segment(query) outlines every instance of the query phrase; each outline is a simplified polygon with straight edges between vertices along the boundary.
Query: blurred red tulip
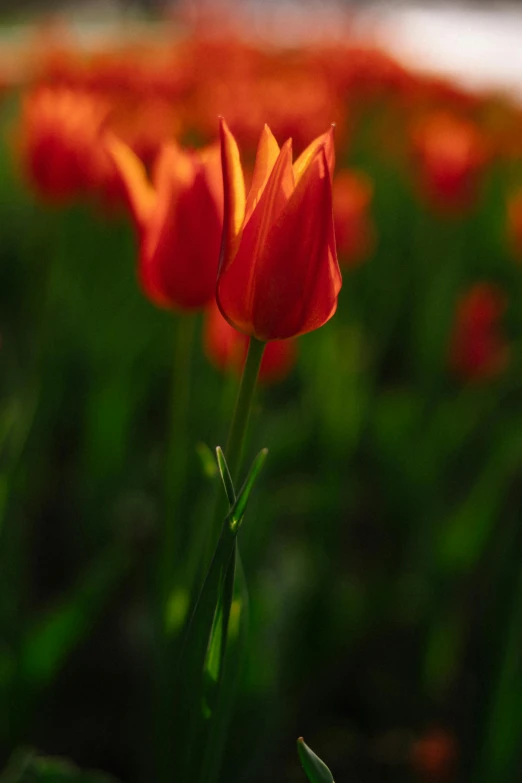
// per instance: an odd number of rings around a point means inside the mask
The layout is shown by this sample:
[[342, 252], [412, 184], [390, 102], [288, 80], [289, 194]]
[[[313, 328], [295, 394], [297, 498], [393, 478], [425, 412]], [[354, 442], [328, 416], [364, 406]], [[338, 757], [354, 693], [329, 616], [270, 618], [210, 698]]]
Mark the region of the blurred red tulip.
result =
[[332, 317], [336, 309], [341, 277], [336, 255], [333, 221], [331, 180], [334, 157], [332, 130], [317, 138], [292, 165], [291, 139], [280, 148], [266, 125], [260, 137], [251, 189], [246, 199], [244, 180], [237, 144], [223, 119], [221, 130], [225, 210], [222, 250], [217, 285], [217, 300], [221, 311], [228, 322], [244, 333], [264, 341], [293, 337], [320, 327]]
[[39, 193], [50, 200], [60, 202], [78, 197], [96, 188], [105, 177], [106, 170], [111, 164], [101, 142], [101, 134], [109, 112], [109, 106], [102, 100], [82, 91], [59, 88], [42, 87], [29, 94], [24, 101], [20, 133], [20, 149], [23, 166], [29, 178]]
[[374, 243], [374, 228], [369, 215], [369, 208], [372, 197], [372, 186], [368, 178], [363, 175], [350, 171], [343, 171], [333, 180], [333, 207], [336, 243], [341, 266], [354, 266], [362, 262], [371, 251]]
[[423, 120], [413, 129], [413, 142], [420, 183], [428, 198], [434, 206], [444, 212], [459, 212], [472, 206], [477, 194], [478, 175], [486, 160], [485, 142], [477, 126], [471, 122], [444, 112], [436, 112]]
[[173, 143], [163, 147], [156, 161], [151, 183], [147, 177], [144, 165], [128, 146], [115, 137], [109, 137], [107, 144], [126, 192], [140, 244], [139, 276], [144, 292], [157, 305], [168, 308], [191, 310], [205, 307], [214, 297], [223, 219], [222, 179], [219, 147], [215, 145], [199, 151], [185, 151]]
[[[223, 317], [215, 302], [208, 309], [205, 317], [203, 337], [205, 353], [207, 357], [216, 368], [224, 372], [232, 371], [239, 375], [242, 370], [248, 347], [248, 337], [235, 329]], [[268, 343], [264, 352], [259, 375], [259, 381], [268, 384], [283, 380], [289, 373], [294, 366], [297, 353], [296, 342], [292, 340], [279, 340]]]
[[445, 780], [452, 774], [456, 758], [456, 746], [454, 738], [446, 731], [442, 729], [432, 729], [413, 744], [411, 751], [411, 761], [415, 771], [424, 779], [432, 781]]
[[489, 283], [480, 283], [473, 286], [459, 302], [451, 340], [450, 360], [453, 371], [464, 379], [470, 381], [478, 381], [487, 380], [503, 372], [507, 366], [509, 358], [509, 346], [499, 327], [499, 322], [506, 308], [506, 299], [502, 291]]
[[140, 98], [133, 100], [118, 100], [114, 102], [110, 123], [111, 132], [126, 143], [143, 162], [148, 167], [152, 167], [163, 145], [178, 137], [181, 129], [181, 122], [179, 113], [171, 103], [163, 98], [151, 97]]

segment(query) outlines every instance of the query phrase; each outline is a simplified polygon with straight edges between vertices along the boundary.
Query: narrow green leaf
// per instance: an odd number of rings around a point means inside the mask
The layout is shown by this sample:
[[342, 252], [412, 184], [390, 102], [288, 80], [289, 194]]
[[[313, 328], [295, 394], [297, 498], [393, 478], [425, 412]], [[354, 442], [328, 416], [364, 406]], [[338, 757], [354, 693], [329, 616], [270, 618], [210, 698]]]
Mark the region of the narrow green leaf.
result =
[[221, 761], [226, 742], [228, 729], [247, 646], [248, 626], [248, 591], [239, 550], [237, 548], [235, 562], [235, 575], [228, 627], [225, 655], [222, 666], [222, 677], [217, 699], [214, 706], [213, 719], [209, 727], [199, 778], [193, 778], [199, 783], [215, 783], [221, 767]]
[[225, 727], [229, 719], [242, 658], [244, 654], [247, 596], [243, 571], [238, 576], [237, 534], [251, 490], [267, 454], [266, 448], [258, 454], [237, 499], [234, 487], [222, 449], [216, 449], [218, 464], [231, 509], [225, 520], [211, 563], [188, 625], [178, 669], [178, 713], [188, 717], [176, 738], [177, 773], [180, 779], [190, 779], [207, 783], [211, 778], [222, 753], [225, 739]]
[[231, 509], [227, 518], [232, 532], [237, 533], [242, 521], [250, 495], [256, 480], [268, 454], [267, 448], [261, 450], [254, 460], [249, 472], [236, 500]]
[[230, 612], [230, 603], [226, 587], [228, 569], [233, 562], [237, 536], [224, 524], [217, 546], [187, 628], [177, 671], [177, 694], [178, 714], [185, 717], [174, 737], [177, 776], [181, 780], [196, 778], [195, 770], [201, 762], [201, 747], [205, 747], [206, 737], [212, 718], [212, 711], [220, 685], [228, 619]]
[[235, 573], [237, 548], [236, 543], [226, 572], [222, 590], [219, 598], [208, 648], [204, 674], [205, 680], [203, 698], [203, 715], [208, 719], [212, 717], [222, 678], [224, 657], [226, 649], [230, 615], [232, 604]]
[[300, 760], [305, 773], [310, 783], [335, 783], [331, 772], [321, 759], [308, 747], [302, 737], [297, 740], [297, 747]]
[[216, 447], [216, 456], [219, 470], [226, 494], [229, 505], [232, 507], [236, 499], [235, 489], [233, 483], [226, 459], [221, 447]]

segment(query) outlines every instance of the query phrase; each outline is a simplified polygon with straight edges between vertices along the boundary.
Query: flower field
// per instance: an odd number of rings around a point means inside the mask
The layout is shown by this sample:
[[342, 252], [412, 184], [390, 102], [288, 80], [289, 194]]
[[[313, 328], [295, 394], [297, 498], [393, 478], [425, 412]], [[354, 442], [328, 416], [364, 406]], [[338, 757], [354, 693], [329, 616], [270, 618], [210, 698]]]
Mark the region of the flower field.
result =
[[458, 85], [407, 68], [380, 49], [345, 36], [286, 46], [214, 16], [166, 21], [154, 36], [112, 38], [101, 47], [81, 47], [68, 28], [47, 28], [19, 50], [16, 70], [0, 77], [0, 753], [5, 783], [150, 783], [291, 783], [308, 779], [311, 783], [514, 783], [522, 768], [522, 110], [504, 94], [467, 92]]

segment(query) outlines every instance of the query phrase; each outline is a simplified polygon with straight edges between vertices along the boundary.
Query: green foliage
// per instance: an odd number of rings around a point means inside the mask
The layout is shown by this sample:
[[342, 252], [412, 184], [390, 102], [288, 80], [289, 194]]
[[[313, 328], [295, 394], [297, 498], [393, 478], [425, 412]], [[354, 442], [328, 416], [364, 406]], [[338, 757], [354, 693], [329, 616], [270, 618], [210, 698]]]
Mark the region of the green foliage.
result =
[[[519, 775], [522, 720], [520, 684], [522, 444], [522, 272], [506, 237], [507, 198], [522, 183], [520, 161], [499, 160], [482, 179], [479, 199], [466, 214], [440, 215], [430, 206], [405, 158], [376, 143], [392, 119], [393, 139], [405, 144], [407, 135], [384, 104], [350, 119], [350, 143], [338, 152], [338, 167], [356, 167], [372, 180], [375, 245], [360, 266], [346, 268], [336, 317], [322, 329], [299, 340], [298, 366], [283, 383], [258, 390], [247, 447], [270, 446], [259, 503], [249, 502], [267, 452], [260, 452], [238, 494], [222, 451], [203, 446], [224, 441], [238, 381], [220, 376], [203, 357], [200, 320], [194, 316], [189, 342], [182, 314], [176, 331], [192, 374], [190, 387], [181, 390], [189, 410], [176, 409], [172, 371], [173, 317], [148, 303], [136, 282], [136, 245], [127, 219], [84, 204], [55, 208], [37, 200], [15, 170], [8, 134], [17, 100], [3, 100], [0, 193], [0, 754], [28, 741], [48, 753], [68, 742], [79, 758], [99, 755], [125, 770], [127, 781], [214, 783], [223, 762], [222, 780], [284, 779], [287, 732], [306, 717], [306, 731], [326, 730], [354, 780], [411, 779], [412, 749], [431, 724], [438, 724], [455, 740], [462, 783], [511, 783]], [[506, 294], [508, 306], [498, 325], [509, 355], [503, 371], [477, 380], [459, 375], [451, 361], [456, 312], [470, 286], [492, 282]], [[33, 755], [5, 781], [94, 779], [72, 767]], [[316, 755], [300, 742], [299, 751], [308, 779], [322, 783], [333, 779]], [[212, 530], [211, 508], [220, 475], [228, 505]], [[173, 763], [164, 779], [151, 771], [159, 745]], [[158, 558], [166, 565], [164, 604], [158, 607]], [[178, 435], [174, 478], [168, 469], [172, 427]], [[167, 552], [162, 546], [165, 519], [176, 533]], [[158, 701], [165, 705], [163, 734], [154, 715]], [[158, 629], [167, 630], [167, 649], [158, 654]], [[155, 682], [153, 671], [164, 666], [168, 676]]]
[[253, 486], [267, 455], [267, 449], [260, 452], [254, 461], [241, 490], [236, 494], [223, 451], [218, 447], [216, 451], [218, 464], [230, 510], [222, 526], [220, 537], [187, 626], [179, 662], [176, 695], [178, 709], [186, 718], [175, 739], [176, 749], [176, 769], [181, 778], [190, 777], [203, 783], [209, 783], [217, 776], [233, 699], [244, 652], [248, 602], [245, 580], [237, 546], [237, 535]]

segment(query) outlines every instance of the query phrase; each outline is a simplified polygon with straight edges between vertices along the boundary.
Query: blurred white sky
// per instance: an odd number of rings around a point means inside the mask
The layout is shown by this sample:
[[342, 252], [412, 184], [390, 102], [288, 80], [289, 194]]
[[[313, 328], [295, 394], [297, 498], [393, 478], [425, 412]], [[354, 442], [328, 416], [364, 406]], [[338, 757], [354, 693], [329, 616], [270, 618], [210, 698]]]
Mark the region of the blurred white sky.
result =
[[514, 4], [493, 3], [477, 6], [455, 3], [421, 4], [387, 3], [376, 4], [362, 12], [357, 24], [362, 35], [371, 34], [406, 64], [455, 77], [471, 87], [488, 87], [508, 90], [522, 98], [522, 3]]
[[[232, 9], [242, 12], [254, 26], [268, 11], [270, 35], [294, 43], [312, 31], [319, 36], [329, 33], [342, 37], [346, 34], [345, 11], [347, 7], [352, 9], [351, 29], [364, 40], [372, 40], [386, 48], [406, 65], [454, 77], [469, 87], [500, 89], [522, 98], [522, 3], [484, 2], [480, 4], [452, 2], [408, 2], [393, 0], [371, 2], [337, 3], [333, 0], [225, 0]], [[70, 9], [67, 14], [80, 38], [89, 46], [102, 41], [114, 32], [113, 25], [124, 23], [130, 35], [133, 31], [131, 3], [127, 3], [127, 10], [122, 17], [121, 6], [114, 0], [89, 0], [73, 3], [63, 0], [62, 9]], [[3, 41], [24, 38], [23, 28], [2, 31]], [[192, 0], [196, 6], [208, 0]]]

